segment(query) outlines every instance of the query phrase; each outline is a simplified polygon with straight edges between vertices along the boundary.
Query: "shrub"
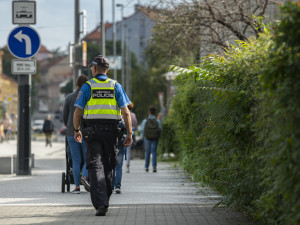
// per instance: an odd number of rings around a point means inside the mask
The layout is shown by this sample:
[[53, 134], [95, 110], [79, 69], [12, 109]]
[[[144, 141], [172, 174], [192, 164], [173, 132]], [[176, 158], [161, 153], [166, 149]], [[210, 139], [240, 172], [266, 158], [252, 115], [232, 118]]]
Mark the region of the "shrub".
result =
[[[206, 182], [222, 193], [224, 197], [221, 202], [249, 213], [264, 222], [271, 224], [300, 224], [300, 150], [300, 100], [300, 52], [300, 7], [292, 3], [288, 3], [282, 9], [282, 19], [279, 25], [275, 26], [274, 36], [267, 30], [256, 39], [252, 39], [248, 42], [238, 41], [236, 45], [227, 50], [224, 56], [213, 55], [204, 59], [201, 67], [179, 68], [173, 68], [181, 73], [176, 79], [178, 90], [172, 104], [171, 115], [167, 124], [176, 124], [175, 134], [173, 139], [167, 141], [177, 143], [181, 152], [184, 167], [197, 180]], [[161, 137], [163, 142], [172, 135]]]

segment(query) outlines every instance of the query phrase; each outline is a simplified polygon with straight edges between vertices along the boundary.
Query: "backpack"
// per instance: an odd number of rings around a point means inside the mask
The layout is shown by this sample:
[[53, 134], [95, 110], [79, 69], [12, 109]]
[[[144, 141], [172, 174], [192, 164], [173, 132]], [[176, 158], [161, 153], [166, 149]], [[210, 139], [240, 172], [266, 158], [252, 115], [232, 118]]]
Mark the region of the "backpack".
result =
[[152, 119], [148, 118], [146, 124], [145, 123], [144, 133], [144, 137], [148, 139], [149, 140], [155, 140], [159, 139], [161, 131], [160, 130], [159, 125], [156, 119], [157, 118]]

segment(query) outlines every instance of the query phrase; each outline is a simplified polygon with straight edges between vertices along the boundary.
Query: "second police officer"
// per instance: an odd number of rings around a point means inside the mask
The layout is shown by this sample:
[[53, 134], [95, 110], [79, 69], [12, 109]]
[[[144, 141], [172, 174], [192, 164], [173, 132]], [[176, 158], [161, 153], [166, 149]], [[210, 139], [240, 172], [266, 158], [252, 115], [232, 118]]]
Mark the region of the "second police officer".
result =
[[[130, 146], [132, 142], [132, 133], [130, 113], [127, 107], [131, 102], [121, 85], [117, 82], [107, 77], [107, 73], [109, 69], [109, 62], [107, 58], [101, 55], [94, 56], [93, 62], [89, 65], [92, 73], [93, 78], [83, 85], [78, 95], [74, 105], [76, 108], [74, 115], [74, 137], [76, 141], [81, 142], [83, 137], [87, 144], [86, 166], [88, 170], [88, 175], [90, 179], [90, 192], [92, 203], [96, 210], [96, 216], [105, 216], [109, 206], [109, 199], [112, 193], [112, 171], [115, 167], [117, 162], [116, 157], [117, 152], [116, 145], [118, 133], [118, 124], [122, 114], [127, 131], [127, 135], [124, 141], [124, 146]], [[83, 115], [83, 122], [80, 128], [80, 119]]]

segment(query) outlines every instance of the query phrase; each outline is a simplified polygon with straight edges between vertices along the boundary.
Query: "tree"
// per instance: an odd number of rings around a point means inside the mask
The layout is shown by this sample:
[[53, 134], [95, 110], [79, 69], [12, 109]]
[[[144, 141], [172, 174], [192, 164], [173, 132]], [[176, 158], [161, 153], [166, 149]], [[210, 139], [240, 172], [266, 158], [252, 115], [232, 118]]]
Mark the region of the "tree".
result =
[[18, 80], [18, 76], [14, 75], [11, 74], [11, 62], [14, 58], [10, 52], [9, 52], [8, 48], [2, 48], [4, 49], [0, 49], [4, 52], [2, 65], [3, 67], [3, 73], [15, 80], [17, 81]]
[[263, 18], [267, 21], [267, 15], [273, 17], [272, 12], [276, 11], [277, 7], [273, 1], [269, 0], [200, 0], [183, 1], [169, 0], [166, 1], [158, 0], [156, 5], [165, 9], [160, 11], [161, 16], [156, 20], [157, 24], [154, 29], [154, 35], [152, 41], [153, 53], [161, 56], [166, 65], [175, 63], [184, 66], [200, 62], [200, 58], [208, 54], [221, 51], [236, 40], [247, 41], [249, 36], [258, 35], [262, 30], [261, 25]]

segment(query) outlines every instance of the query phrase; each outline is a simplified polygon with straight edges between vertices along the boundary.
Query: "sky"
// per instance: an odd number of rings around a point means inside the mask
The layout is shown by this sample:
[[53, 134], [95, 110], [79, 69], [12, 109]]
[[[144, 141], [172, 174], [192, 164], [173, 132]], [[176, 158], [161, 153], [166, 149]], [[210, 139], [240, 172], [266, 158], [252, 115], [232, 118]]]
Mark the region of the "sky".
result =
[[[74, 42], [74, 4], [75, 0], [36, 0], [36, 25], [29, 25], [36, 30], [40, 36], [41, 42], [48, 50], [53, 50], [59, 48], [63, 51], [67, 50], [68, 42]], [[10, 31], [19, 25], [12, 25], [12, 0], [0, 0], [0, 48], [4, 47], [7, 43], [7, 39]], [[87, 13], [87, 32], [92, 32], [100, 22], [100, 0], [80, 0], [80, 10], [86, 9]], [[134, 5], [140, 3], [146, 2], [148, 1], [128, 0], [115, 0], [115, 4], [124, 4], [124, 17], [128, 16], [134, 13]], [[110, 22], [112, 21], [112, 0], [103, 0], [104, 4], [104, 20]], [[121, 21], [121, 9], [116, 7], [115, 12], [116, 21]]]

